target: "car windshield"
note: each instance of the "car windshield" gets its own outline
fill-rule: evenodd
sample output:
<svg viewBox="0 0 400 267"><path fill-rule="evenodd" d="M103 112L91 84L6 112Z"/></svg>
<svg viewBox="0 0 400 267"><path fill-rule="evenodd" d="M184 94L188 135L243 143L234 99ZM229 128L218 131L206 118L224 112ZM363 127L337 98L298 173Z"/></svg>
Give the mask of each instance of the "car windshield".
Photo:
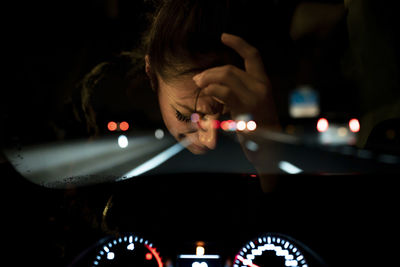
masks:
<svg viewBox="0 0 400 267"><path fill-rule="evenodd" d="M397 180L400 174L400 109L399 44L396 8L390 1L368 0L138 0L53 1L11 1L12 8L4 7L3 14L8 15L2 41L10 46L4 51L11 60L3 66L10 74L6 76L0 93L0 170L5 236L4 265L21 266L107 266L174 267L392 266L398 254L399 227Z"/></svg>
<svg viewBox="0 0 400 267"><path fill-rule="evenodd" d="M186 6L192 16L163 18L163 9L152 2L121 1L117 6L75 3L66 5L67 10L42 11L34 4L33 10L48 20L42 21L29 11L24 10L27 20L18 27L22 34L15 38L16 60L11 84L2 98L3 160L11 162L18 172L32 182L49 187L61 187L72 184L80 185L123 180L146 174L196 172L245 173L257 175L296 174L399 172L400 107L398 69L398 47L392 15L382 3L380 14L372 5L355 4L350 8L339 1L318 1L295 9L297 1L281 1L260 10L250 1L240 13L234 5L226 12L217 3L200 7L215 12L223 11L225 18L203 16L205 30L214 21L226 20L216 36L201 29L193 29L193 36L184 32L192 29L181 28L182 34L172 33L168 36L150 35L157 31L166 32L177 23L198 24L196 7ZM173 50L186 49L195 53L188 63L170 63L185 52ZM217 53L224 54L228 46L236 61L222 60ZM168 43L172 46L179 41L189 42L189 46L159 47ZM244 55L253 48L259 51L256 57ZM205 74L198 82L193 80L194 74ZM157 18L171 23L167 25L157 25ZM192 39L205 44L191 46ZM55 32L48 21L54 20Z"/></svg>

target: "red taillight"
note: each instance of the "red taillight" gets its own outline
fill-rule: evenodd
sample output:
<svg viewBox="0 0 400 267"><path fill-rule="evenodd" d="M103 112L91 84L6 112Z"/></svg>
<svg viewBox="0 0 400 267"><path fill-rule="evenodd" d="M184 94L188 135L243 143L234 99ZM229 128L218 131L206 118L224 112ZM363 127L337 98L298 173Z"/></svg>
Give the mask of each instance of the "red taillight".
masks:
<svg viewBox="0 0 400 267"><path fill-rule="evenodd" d="M119 126L120 130L123 131L127 131L129 128L129 123L128 123L124 121L120 123Z"/></svg>
<svg viewBox="0 0 400 267"><path fill-rule="evenodd" d="M320 132L324 132L328 130L329 126L328 120L324 118L320 118L317 123L317 130Z"/></svg>
<svg viewBox="0 0 400 267"><path fill-rule="evenodd" d="M107 125L108 130L111 131L115 131L117 128L117 123L113 122L115 121L110 121Z"/></svg>
<svg viewBox="0 0 400 267"><path fill-rule="evenodd" d="M349 122L349 127L351 131L355 133L360 131L360 124L358 119L353 118L353 120L352 118Z"/></svg>

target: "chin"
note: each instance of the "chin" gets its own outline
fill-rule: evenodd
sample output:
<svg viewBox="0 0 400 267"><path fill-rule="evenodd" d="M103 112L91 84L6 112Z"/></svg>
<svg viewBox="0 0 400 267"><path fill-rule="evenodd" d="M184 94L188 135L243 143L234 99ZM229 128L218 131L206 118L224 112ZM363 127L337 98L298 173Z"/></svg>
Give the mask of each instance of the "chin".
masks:
<svg viewBox="0 0 400 267"><path fill-rule="evenodd" d="M196 155L201 155L205 154L210 150L206 148L203 148L190 146L186 148L192 153Z"/></svg>

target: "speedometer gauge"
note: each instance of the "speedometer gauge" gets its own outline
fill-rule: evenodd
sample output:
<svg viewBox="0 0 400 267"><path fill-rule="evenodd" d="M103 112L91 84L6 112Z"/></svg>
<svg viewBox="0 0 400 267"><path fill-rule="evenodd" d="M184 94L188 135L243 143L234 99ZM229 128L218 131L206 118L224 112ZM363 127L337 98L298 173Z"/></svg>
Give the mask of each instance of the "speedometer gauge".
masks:
<svg viewBox="0 0 400 267"><path fill-rule="evenodd" d="M291 266L308 267L307 261L302 253L291 238L280 234L273 234L269 233L261 236L251 241L244 246L235 257L233 267L278 267Z"/></svg>
<svg viewBox="0 0 400 267"><path fill-rule="evenodd" d="M96 256L92 263L92 266L128 266L155 267L163 267L163 264L159 254L153 244L147 240L135 235L131 234L107 239L102 243Z"/></svg>

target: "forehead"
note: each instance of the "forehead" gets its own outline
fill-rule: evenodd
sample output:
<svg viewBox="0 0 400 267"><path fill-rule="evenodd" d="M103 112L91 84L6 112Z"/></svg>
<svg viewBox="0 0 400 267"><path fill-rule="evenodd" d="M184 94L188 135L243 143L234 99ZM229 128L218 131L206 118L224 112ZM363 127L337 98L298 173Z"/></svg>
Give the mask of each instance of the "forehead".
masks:
<svg viewBox="0 0 400 267"><path fill-rule="evenodd" d="M197 94L199 89L196 85L192 79L192 75L182 75L178 78L176 78L166 81L159 77L159 90L169 98L172 100L193 100Z"/></svg>

